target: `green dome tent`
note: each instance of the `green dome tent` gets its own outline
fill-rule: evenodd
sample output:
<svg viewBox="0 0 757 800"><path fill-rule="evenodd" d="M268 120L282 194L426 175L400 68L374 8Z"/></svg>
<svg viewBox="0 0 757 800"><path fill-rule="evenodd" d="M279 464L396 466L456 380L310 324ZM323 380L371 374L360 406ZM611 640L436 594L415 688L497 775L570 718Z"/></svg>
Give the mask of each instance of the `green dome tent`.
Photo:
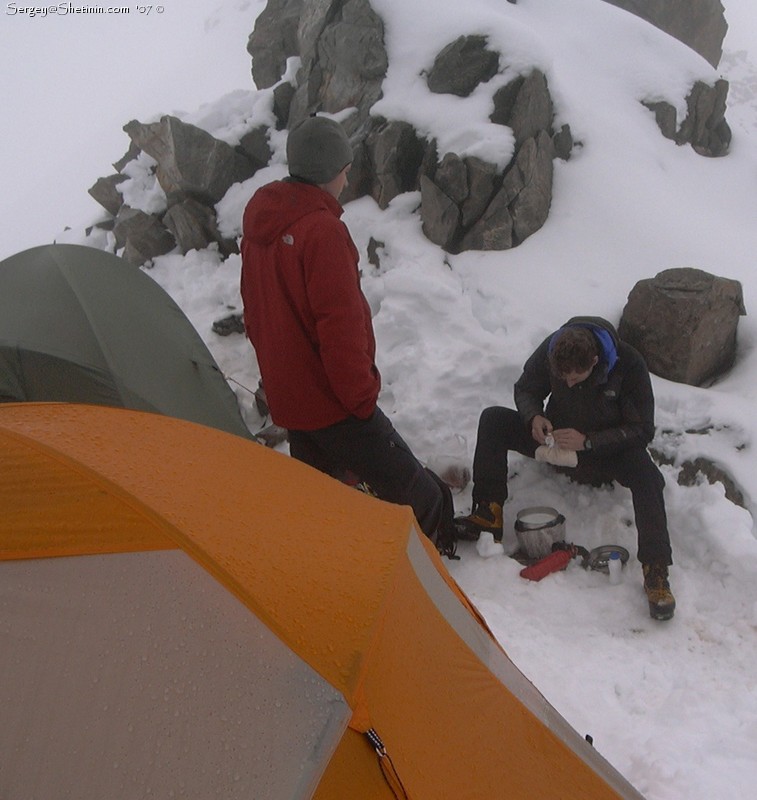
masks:
<svg viewBox="0 0 757 800"><path fill-rule="evenodd" d="M55 244L32 248L0 261L0 402L57 401L114 406L158 413L195 422L252 439L241 416L235 396L198 333L168 294L142 270L109 253L80 245Z"/></svg>

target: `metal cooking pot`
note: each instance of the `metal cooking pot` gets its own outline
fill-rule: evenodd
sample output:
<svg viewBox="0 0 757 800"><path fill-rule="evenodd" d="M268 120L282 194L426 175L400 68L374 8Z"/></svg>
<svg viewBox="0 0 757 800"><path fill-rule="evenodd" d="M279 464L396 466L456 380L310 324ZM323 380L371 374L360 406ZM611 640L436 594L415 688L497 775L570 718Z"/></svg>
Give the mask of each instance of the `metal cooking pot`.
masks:
<svg viewBox="0 0 757 800"><path fill-rule="evenodd" d="M515 525L516 538L528 557L534 559L539 559L551 554L553 543L565 541L565 517L552 507L538 506L523 509L517 513Z"/></svg>

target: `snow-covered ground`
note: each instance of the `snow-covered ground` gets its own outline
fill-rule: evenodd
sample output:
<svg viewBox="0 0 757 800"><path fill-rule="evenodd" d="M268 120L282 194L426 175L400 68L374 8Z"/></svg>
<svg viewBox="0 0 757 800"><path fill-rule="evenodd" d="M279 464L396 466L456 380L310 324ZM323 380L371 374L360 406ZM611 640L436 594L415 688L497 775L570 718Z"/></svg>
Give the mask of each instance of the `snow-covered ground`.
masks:
<svg viewBox="0 0 757 800"><path fill-rule="evenodd" d="M483 559L473 543L460 545L461 560L447 567L483 614L512 659L579 732L592 734L596 747L650 800L712 800L754 797L757 774L757 551L754 516L757 505L754 404L757 397L757 280L753 277L757 247L757 16L750 0L723 0L730 27L719 72L678 42L629 14L598 0L468 0L464 14L452 0L372 0L385 22L391 66L380 112L410 120L456 150L496 159L508 157L487 122L486 86L467 99L429 95L418 75L441 47L463 33L485 33L518 70L534 64L546 72L560 123L567 122L582 145L568 162L557 162L553 208L544 228L513 251L448 256L421 235L417 193L400 196L383 212L368 198L347 205L345 219L363 255L363 286L374 313L383 383L381 405L421 459L434 463L448 459L471 463L479 411L490 404L512 405L512 387L525 359L548 333L574 314L599 315L617 323L633 284L670 267L692 266L742 282L748 315L740 321L738 363L710 388L693 388L655 378L658 435L654 444L676 460L663 469L675 563L670 578L679 605L674 620L662 624L648 618L639 565L632 554L619 586L573 562L566 571L534 584L519 578L520 565L501 552ZM98 210L81 211L76 201L127 147L122 124L188 108L178 115L229 141L270 114L270 93L253 91L244 46L262 2L227 1L211 14L199 2L167 7L152 34L146 24L102 55L103 77L56 41L58 66L70 64L64 97L47 99L54 84L27 74L31 52L40 71L43 53L32 46L63 30L70 20L4 18L0 54L5 76L18 59L17 105L3 115L4 141L16 142L17 154L2 153L6 220L16 216L0 237L0 256L49 240L84 242L84 226L98 217ZM220 337L211 332L211 322L239 310L239 257L222 262L213 250L158 258L150 273L181 304L233 384L252 430L264 425L251 399L258 375L253 353L243 336ZM565 514L568 538L589 548L614 542L636 553L630 494L625 489L580 489L531 461L513 458L506 550L516 545L511 528L517 509L549 504ZM679 107L691 82L720 76L731 82L727 117L734 135L730 156L708 160L663 138L640 99L665 99ZM274 137L275 164L230 191L217 207L224 231L239 234L243 206L257 187L283 175L283 137ZM715 461L733 477L745 496L746 509L729 502L721 484L677 485L680 464L701 455ZM146 169L130 186L136 202L156 199ZM378 268L367 263L366 250L370 237L383 243ZM131 76L133 95L106 88L123 72ZM216 75L190 88L179 66L198 77L206 68ZM95 135L105 118L116 130L107 132L108 153ZM455 497L458 512L469 509L469 488ZM65 105L84 95L88 101L68 115ZM82 19L75 21L80 30L106 22ZM42 147L55 151L41 169ZM70 116L76 122L65 135L60 126ZM105 237L88 243L107 247Z"/></svg>

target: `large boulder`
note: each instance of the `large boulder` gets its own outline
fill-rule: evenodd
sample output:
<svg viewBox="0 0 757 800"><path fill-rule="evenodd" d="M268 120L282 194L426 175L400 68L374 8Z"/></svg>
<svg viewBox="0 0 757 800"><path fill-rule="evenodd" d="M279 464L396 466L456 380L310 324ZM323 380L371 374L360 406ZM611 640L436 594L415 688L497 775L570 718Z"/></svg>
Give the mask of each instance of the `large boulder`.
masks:
<svg viewBox="0 0 757 800"><path fill-rule="evenodd" d="M742 287L738 281L715 276L700 269L678 268L663 271L652 279L639 281L630 293L619 324L619 336L641 352L652 372L667 379L692 385L703 385L731 367L736 355L736 338L739 316L745 315Z"/></svg>
<svg viewBox="0 0 757 800"><path fill-rule="evenodd" d="M217 243L221 253L227 256L238 251L235 240L227 240L222 237L218 229L216 217L212 209L189 197L182 202L172 205L166 212L162 221L164 226L172 235L181 253L185 254L192 250L200 250L206 248L212 243Z"/></svg>
<svg viewBox="0 0 757 800"><path fill-rule="evenodd" d="M370 171L370 193L381 208L386 208L393 198L400 194L417 188L425 151L425 143L417 135L413 126L406 122L397 121L382 122L367 135L365 145Z"/></svg>
<svg viewBox="0 0 757 800"><path fill-rule="evenodd" d="M167 253L174 249L176 242L173 236L156 216L124 205L116 216L113 231L116 241L117 249L123 248L123 258L137 266L142 266L156 257Z"/></svg>
<svg viewBox="0 0 757 800"><path fill-rule="evenodd" d="M254 29L248 38L247 51L252 57L252 74L255 85L260 89L268 88L277 84L285 72L287 59L299 55L299 47L297 35L304 0L269 0L264 9L256 19Z"/></svg>
<svg viewBox="0 0 757 800"><path fill-rule="evenodd" d="M727 81L719 78L713 86L700 81L695 83L686 99L687 103L687 114L681 125L677 127L677 111L671 104L665 101L646 101L642 103L654 113L658 126L665 137L674 141L679 145L690 144L698 154L710 157L719 157L728 153L732 135L730 128L725 118L726 102L729 86Z"/></svg>
<svg viewBox="0 0 757 800"><path fill-rule="evenodd" d="M499 53L488 49L486 37L478 35L460 37L443 48L437 55L426 79L429 90L434 93L448 93L463 97L468 97L480 83L485 83L496 75L499 69Z"/></svg>
<svg viewBox="0 0 757 800"><path fill-rule="evenodd" d="M124 130L138 148L154 158L157 163L156 176L168 199L169 206L188 198L193 198L205 204L212 205L221 199L232 184L243 181L252 176L256 170L255 166L250 160L230 145L215 138L207 132L176 117L166 115L158 123L144 124L134 120L124 125Z"/></svg>
<svg viewBox="0 0 757 800"><path fill-rule="evenodd" d="M723 5L721 0L605 0L613 5L624 9L648 21L657 27L686 44L700 54L716 68L719 63L722 53L722 45L728 28Z"/></svg>
<svg viewBox="0 0 757 800"><path fill-rule="evenodd" d="M545 75L539 70L533 70L530 74L518 77L497 91L493 96L494 109L490 117L492 122L511 127L517 147L521 146L527 139L535 137L542 131L551 130L554 113L553 104Z"/></svg>
<svg viewBox="0 0 757 800"><path fill-rule="evenodd" d="M354 107L357 111L343 122L350 135L367 120L371 106L381 97L381 87L388 68L388 59L385 47L383 22L367 0L311 0L304 4L300 17L297 36L301 66L297 73L296 90L291 102L288 124L289 129L303 119L319 111L335 113Z"/></svg>

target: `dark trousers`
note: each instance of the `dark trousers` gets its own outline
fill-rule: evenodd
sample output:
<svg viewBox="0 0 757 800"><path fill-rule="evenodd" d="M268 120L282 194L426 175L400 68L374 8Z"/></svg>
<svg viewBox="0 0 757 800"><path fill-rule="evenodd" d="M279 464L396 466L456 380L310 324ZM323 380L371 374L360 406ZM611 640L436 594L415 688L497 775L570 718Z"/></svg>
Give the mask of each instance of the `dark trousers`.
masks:
<svg viewBox="0 0 757 800"><path fill-rule="evenodd" d="M374 414L366 420L350 417L329 427L311 431L289 430L290 455L334 477L342 479L348 470L361 482L365 482L379 498L397 504L411 506L421 529L427 536L432 537L444 526L452 526L453 504L449 488L433 473L421 464L381 410L377 407Z"/></svg>
<svg viewBox="0 0 757 800"><path fill-rule="evenodd" d="M638 537L638 560L643 563L661 562L673 564L663 493L664 479L645 447L631 447L618 452L606 455L584 451L579 454L579 462L576 468L556 468L577 482L595 484L615 481L631 491ZM473 469L473 502L495 502L503 504L507 498L508 451L512 450L533 458L538 445L516 410L500 407L489 407L482 412L479 423Z"/></svg>

